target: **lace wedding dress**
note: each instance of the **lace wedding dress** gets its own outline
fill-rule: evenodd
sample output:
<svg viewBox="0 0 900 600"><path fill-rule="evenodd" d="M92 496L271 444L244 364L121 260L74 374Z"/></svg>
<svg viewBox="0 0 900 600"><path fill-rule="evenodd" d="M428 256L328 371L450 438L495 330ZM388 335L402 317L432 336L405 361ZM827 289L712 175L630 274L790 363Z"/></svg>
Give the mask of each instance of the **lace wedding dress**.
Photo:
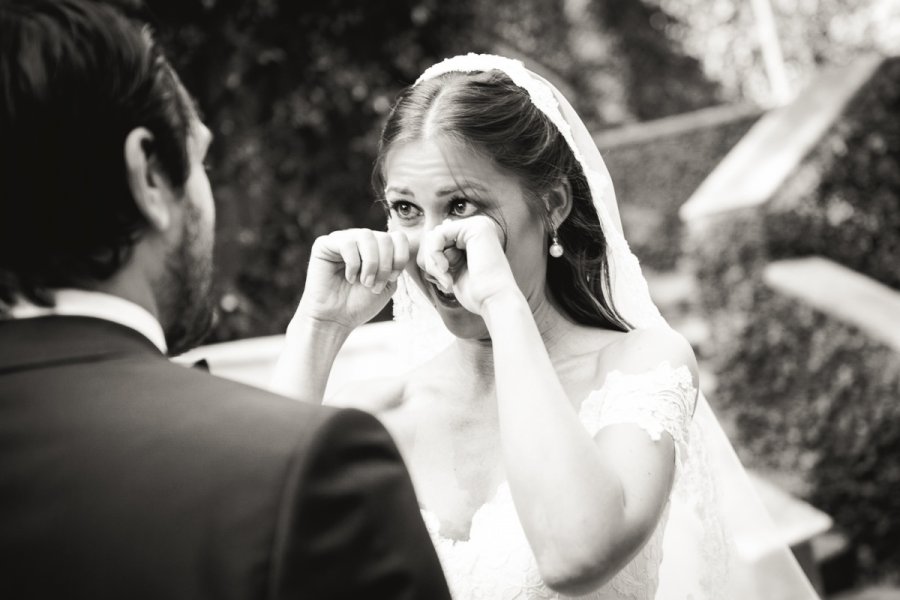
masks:
<svg viewBox="0 0 900 600"><path fill-rule="evenodd" d="M492 500L481 507L474 515L468 540L454 540L441 536L436 517L424 509L422 514L438 553L453 596L462 599L488 599L521 600L553 599L562 597L544 585L525 535L519 522L508 486L503 483ZM692 412L696 395L689 370L683 366L675 369L665 362L654 371L638 375L611 373L602 388L589 395L582 403L579 418L593 436L604 426L623 423L635 424L645 430L652 440L659 440L663 432L669 433L675 441L676 455L675 480L682 478L692 420ZM581 598L601 600L653 600L658 586L659 570L663 555L663 539L670 508L667 506L654 532L635 557L602 588ZM717 536L722 535L722 528L710 523L709 531ZM723 546L724 540L710 535L710 544ZM710 581L709 590L723 587ZM702 515L714 519L716 515Z"/></svg>
<svg viewBox="0 0 900 600"><path fill-rule="evenodd" d="M630 423L642 428L655 441L666 431L675 441L676 467L672 491L656 529L634 558L602 587L584 598L627 600L812 600L819 598L788 549L776 541L763 548L741 542L748 534L778 540L775 528L702 392L697 395L686 367L673 368L667 362L642 374L610 373L602 387L583 400L578 417L592 435L609 424ZM549 82L525 68L521 62L497 56L469 54L448 59L426 70L417 83L450 72L502 71L518 86L527 91L531 100L559 130L583 169L606 240L611 294L616 306L631 325L637 329L667 325L652 300L640 267L624 238L611 178L590 133L565 97ZM544 585L514 507L509 488L502 484L494 497L474 514L468 540L454 540L441 536L437 519L426 510L422 512L456 600L523 600L561 597ZM395 321L402 328L407 365L422 364L453 340L429 302L404 273L394 298Z"/></svg>

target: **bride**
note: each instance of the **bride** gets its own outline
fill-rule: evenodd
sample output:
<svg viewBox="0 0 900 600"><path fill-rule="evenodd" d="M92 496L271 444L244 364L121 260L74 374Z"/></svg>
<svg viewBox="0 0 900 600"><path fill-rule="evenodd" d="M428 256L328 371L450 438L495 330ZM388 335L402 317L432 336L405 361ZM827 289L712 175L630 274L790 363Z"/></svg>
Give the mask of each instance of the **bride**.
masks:
<svg viewBox="0 0 900 600"><path fill-rule="evenodd" d="M305 289L272 380L275 390L311 401L321 401L334 357L351 330L376 315L393 295L397 320L409 331L409 373L349 390L328 401L376 412L392 432L407 463L430 532L455 598L480 598L816 598L787 549L778 547L756 563L766 565L762 577L733 538L740 527L772 528L698 387L697 366L690 345L665 323L650 298L640 268L623 237L613 187L601 157L582 121L556 88L517 61L483 54L451 58L430 68L397 100L384 129L373 181L388 213L388 231L344 230L319 238L314 244Z"/></svg>

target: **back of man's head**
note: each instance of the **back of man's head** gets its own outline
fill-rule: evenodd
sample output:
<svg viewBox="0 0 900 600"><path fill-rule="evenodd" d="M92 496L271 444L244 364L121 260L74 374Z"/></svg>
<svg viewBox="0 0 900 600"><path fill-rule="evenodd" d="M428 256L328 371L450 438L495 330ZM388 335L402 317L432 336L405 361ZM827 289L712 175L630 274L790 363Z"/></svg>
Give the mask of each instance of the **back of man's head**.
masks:
<svg viewBox="0 0 900 600"><path fill-rule="evenodd" d="M189 175L187 144L193 108L176 75L145 28L106 4L81 0L11 0L0 2L0 247L0 309L20 296L42 305L53 302L46 290L63 287L80 287L108 279L122 267L147 224L134 203L127 181L123 148L129 131L143 126L153 134L152 152L172 186L181 187Z"/></svg>

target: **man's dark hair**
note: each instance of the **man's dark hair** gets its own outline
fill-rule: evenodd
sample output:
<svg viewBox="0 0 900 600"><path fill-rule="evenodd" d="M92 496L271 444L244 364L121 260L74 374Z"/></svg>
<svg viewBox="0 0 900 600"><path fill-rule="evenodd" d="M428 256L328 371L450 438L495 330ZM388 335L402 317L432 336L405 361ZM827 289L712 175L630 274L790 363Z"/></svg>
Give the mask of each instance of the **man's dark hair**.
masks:
<svg viewBox="0 0 900 600"><path fill-rule="evenodd" d="M0 3L0 252L0 310L20 296L42 305L52 304L49 288L81 287L110 278L125 263L147 225L134 202L127 181L123 146L130 130L144 126L154 135L151 150L171 185L179 190L189 175L187 142L194 109L175 73L145 27L108 5L80 0L8 0Z"/></svg>

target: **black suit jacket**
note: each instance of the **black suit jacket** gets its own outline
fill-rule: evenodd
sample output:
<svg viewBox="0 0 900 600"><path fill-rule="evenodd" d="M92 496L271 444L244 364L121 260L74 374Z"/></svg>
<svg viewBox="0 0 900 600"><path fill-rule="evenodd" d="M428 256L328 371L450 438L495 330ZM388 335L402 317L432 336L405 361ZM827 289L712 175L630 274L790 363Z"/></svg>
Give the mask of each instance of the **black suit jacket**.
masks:
<svg viewBox="0 0 900 600"><path fill-rule="evenodd" d="M393 598L444 599L449 595L401 458L386 431L373 417L358 411L311 406L171 363L137 332L106 321L72 316L0 322L0 598L169 599Z"/></svg>

